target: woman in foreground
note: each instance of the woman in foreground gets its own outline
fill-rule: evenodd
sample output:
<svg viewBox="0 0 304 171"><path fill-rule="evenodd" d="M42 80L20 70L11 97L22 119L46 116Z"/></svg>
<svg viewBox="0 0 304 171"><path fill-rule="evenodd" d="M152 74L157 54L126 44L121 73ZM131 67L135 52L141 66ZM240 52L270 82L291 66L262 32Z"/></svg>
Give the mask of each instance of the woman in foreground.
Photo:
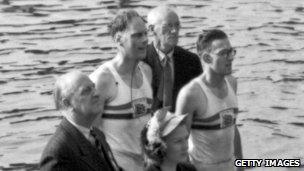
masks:
<svg viewBox="0 0 304 171"><path fill-rule="evenodd" d="M175 115L163 109L156 112L142 131L141 136L141 141L145 155L146 160L146 164L145 171L196 171L194 166L188 162L188 142L189 132L188 132L184 121L187 115Z"/></svg>

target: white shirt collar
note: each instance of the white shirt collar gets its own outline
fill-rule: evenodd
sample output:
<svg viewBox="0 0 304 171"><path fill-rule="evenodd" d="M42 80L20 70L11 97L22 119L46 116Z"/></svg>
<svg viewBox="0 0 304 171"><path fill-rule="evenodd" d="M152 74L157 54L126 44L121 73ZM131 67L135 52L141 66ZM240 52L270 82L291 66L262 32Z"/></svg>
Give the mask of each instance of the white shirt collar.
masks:
<svg viewBox="0 0 304 171"><path fill-rule="evenodd" d="M90 129L77 124L68 116L70 115L65 115L66 119L73 125L84 135L86 139L89 139L90 133Z"/></svg>

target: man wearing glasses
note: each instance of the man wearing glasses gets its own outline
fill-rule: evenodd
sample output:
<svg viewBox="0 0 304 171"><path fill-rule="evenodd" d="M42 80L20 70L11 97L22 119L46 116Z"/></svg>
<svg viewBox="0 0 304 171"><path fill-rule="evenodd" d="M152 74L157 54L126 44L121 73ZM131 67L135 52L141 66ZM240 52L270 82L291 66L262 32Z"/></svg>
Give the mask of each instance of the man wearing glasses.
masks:
<svg viewBox="0 0 304 171"><path fill-rule="evenodd" d="M231 75L232 71L232 62L237 51L232 47L226 34L220 30L211 30L205 32L199 36L197 43L197 50L202 62L204 68L204 72L184 87L180 92L177 99L176 110L176 114L181 114L188 113L187 126L191 131L189 139L189 147L190 161L200 170L232 171L236 170L234 163L235 158L239 159L242 158L242 153L240 137L238 130L235 124L238 106L236 93L237 87L237 80Z"/></svg>
<svg viewBox="0 0 304 171"><path fill-rule="evenodd" d="M160 6L153 9L149 12L147 17L149 30L153 35L153 42L147 46L147 55L144 61L150 65L152 69L153 78L152 79L153 98L154 100L152 110L156 110L163 107L170 106L173 112L175 109L175 104L177 95L179 90L192 79L199 75L203 71L198 57L194 54L178 46L177 47L180 27L180 22L178 16L173 10L166 6Z"/></svg>

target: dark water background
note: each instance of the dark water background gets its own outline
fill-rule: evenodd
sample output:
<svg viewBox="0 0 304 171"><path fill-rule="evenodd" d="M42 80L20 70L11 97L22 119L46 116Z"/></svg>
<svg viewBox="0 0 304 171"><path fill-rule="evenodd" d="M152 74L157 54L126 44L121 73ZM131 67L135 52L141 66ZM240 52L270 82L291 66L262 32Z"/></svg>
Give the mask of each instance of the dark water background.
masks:
<svg viewBox="0 0 304 171"><path fill-rule="evenodd" d="M238 79L238 93L240 113L238 119L238 123L243 143L244 158L300 158L304 161L304 62L303 54L304 50L304 0L233 0L229 1L219 0L170 0L132 1L125 8L132 8L138 11L144 17L150 9L162 3L173 5L180 17L182 28L180 32L180 45L191 51L195 52L195 40L201 29L219 28L229 34L231 42L237 49L238 53L234 63L234 74ZM105 61L113 57L116 51L113 43L107 32L106 25L117 12L116 2L109 0L17 0L1 1L0 8L0 170L24 168L33 169L39 160L42 150L58 124L61 117L54 109L52 98L52 88L57 75L76 69L89 73ZM292 170L282 168L268 169L254 169L255 170Z"/></svg>

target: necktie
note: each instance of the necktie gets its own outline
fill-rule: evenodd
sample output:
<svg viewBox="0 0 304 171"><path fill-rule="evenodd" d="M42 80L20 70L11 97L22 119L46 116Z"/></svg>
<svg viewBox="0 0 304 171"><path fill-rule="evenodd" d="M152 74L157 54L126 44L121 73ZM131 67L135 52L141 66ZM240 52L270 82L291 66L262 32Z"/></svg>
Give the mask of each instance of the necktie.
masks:
<svg viewBox="0 0 304 171"><path fill-rule="evenodd" d="M106 159L108 163L111 163L111 165L114 171L120 171L120 169L117 164L111 151L106 151L99 139L98 140L97 135L93 129L90 130L90 136L91 134L94 139L94 143L93 144L97 149L99 154L100 154Z"/></svg>
<svg viewBox="0 0 304 171"><path fill-rule="evenodd" d="M172 92L173 86L172 69L170 63L171 63L171 59L167 56L162 60L162 69L163 67L162 77L160 83L158 96L161 101L163 101L162 107L171 106L172 106Z"/></svg>

